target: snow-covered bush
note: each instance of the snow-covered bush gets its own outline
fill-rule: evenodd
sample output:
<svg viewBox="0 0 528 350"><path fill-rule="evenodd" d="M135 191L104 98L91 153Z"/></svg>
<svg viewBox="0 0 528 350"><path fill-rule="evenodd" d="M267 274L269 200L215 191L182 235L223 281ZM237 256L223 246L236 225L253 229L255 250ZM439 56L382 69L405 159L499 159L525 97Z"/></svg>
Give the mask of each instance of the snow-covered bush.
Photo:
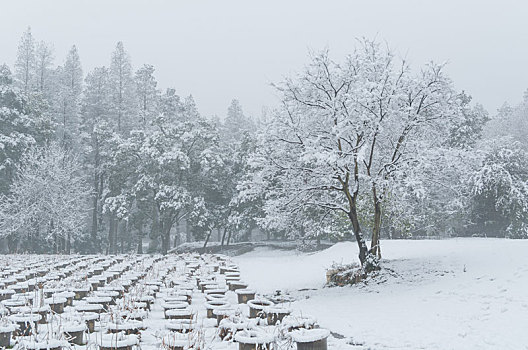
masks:
<svg viewBox="0 0 528 350"><path fill-rule="evenodd" d="M528 238L528 153L518 141L513 141L508 138L503 138L487 144L482 165L473 175L471 179L472 201L472 212L473 218L476 223L476 233L498 236L506 235L511 238Z"/></svg>
<svg viewBox="0 0 528 350"><path fill-rule="evenodd" d="M15 178L10 190L9 196L0 197L0 235L5 236L14 236L30 251L69 252L72 243L83 235L83 229L88 207L88 199L89 193L83 176L81 172L81 165L73 154L64 150L57 144L42 148L33 148L23 156Z"/></svg>

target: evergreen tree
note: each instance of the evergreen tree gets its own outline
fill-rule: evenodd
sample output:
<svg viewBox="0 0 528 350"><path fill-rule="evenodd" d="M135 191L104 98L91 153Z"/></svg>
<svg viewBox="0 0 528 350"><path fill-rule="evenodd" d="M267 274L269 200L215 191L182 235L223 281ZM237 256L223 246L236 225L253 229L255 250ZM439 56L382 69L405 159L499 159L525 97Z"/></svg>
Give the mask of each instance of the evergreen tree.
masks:
<svg viewBox="0 0 528 350"><path fill-rule="evenodd" d="M157 89L157 82L154 76L155 68L151 65L145 64L136 72L135 79L139 111L139 121L142 128L146 129L149 124L154 118L158 110L159 92Z"/></svg>
<svg viewBox="0 0 528 350"><path fill-rule="evenodd" d="M28 98L28 94L15 87L10 70L5 64L0 67L0 178L0 194L7 194L13 179L16 174L16 168L22 156L27 150L36 145L42 145L50 140L53 126L49 117L44 112L44 105L43 101L37 98Z"/></svg>
<svg viewBox="0 0 528 350"><path fill-rule="evenodd" d="M50 99L51 85L50 79L51 80L53 60L54 59L52 45L42 41L37 44L36 48L35 61L35 68L36 88L46 99Z"/></svg>
<svg viewBox="0 0 528 350"><path fill-rule="evenodd" d="M83 73L79 55L75 44L69 51L63 66L58 68L56 72L57 85L56 90L56 121L59 126L59 136L63 143L71 144L75 138L74 137L78 132L80 122L79 117L81 110L81 97L83 89Z"/></svg>
<svg viewBox="0 0 528 350"><path fill-rule="evenodd" d="M95 68L95 69L87 75L86 81L86 85L82 102L81 138L83 153L85 160L86 171L91 179L92 195L92 205L91 236L93 242L97 242L99 230L102 223L102 208L101 201L103 200L104 176L105 142L111 133L109 121L110 115L109 109L111 104L110 96L109 73L106 67Z"/></svg>
<svg viewBox="0 0 528 350"><path fill-rule="evenodd" d="M116 131L122 135L128 133L133 127L136 117L137 107L135 93L135 87L129 54L125 50L122 42L118 42L112 56L109 73L109 77L111 100L110 109L112 114L111 119Z"/></svg>
<svg viewBox="0 0 528 350"><path fill-rule="evenodd" d="M35 49L36 44L31 32L31 28L29 26L22 36L19 43L15 65L15 76L17 84L24 92L28 92L35 87L35 68L36 64Z"/></svg>

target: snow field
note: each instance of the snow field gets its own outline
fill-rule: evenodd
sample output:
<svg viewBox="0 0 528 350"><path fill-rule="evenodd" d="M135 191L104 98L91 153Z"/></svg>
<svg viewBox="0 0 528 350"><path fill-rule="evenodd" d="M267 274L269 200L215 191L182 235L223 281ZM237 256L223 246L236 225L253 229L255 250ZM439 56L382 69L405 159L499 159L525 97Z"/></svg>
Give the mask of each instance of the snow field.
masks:
<svg viewBox="0 0 528 350"><path fill-rule="evenodd" d="M447 240L383 241L382 246L384 272L366 283L357 286L325 288L325 271L333 262L350 263L357 260L357 246L352 242L340 243L326 250L311 254L263 249L234 258L251 287L269 294L279 290L293 299L290 306L295 312L301 312L315 317L321 326L345 337L346 342L356 344L355 349L480 349L528 349L528 293L528 241L517 240L468 238ZM349 348L340 342L336 348Z"/></svg>
<svg viewBox="0 0 528 350"><path fill-rule="evenodd" d="M0 329L11 330L21 322L29 328L26 334L12 333L11 345L16 349L65 348L84 350L117 348L164 349L176 350L180 346L197 349L238 349L238 344L234 339L256 342L263 340L272 342L275 349L294 349L295 345L289 336L289 327L310 327L314 324L308 319L293 317L285 318L283 325L271 326L263 319L249 319L249 305L238 303L238 295L227 288L230 280L236 281L240 279L237 267L227 257L214 255L183 255L153 256L91 256L85 257L45 256L21 256L5 257L0 263L2 274L0 285L14 293L6 293L6 299L2 301L2 316ZM226 305L220 309L229 317L218 328L216 319L207 318L206 297L212 294ZM166 319L168 315L192 315L190 320ZM80 332L84 338L81 344L74 344L74 332ZM191 329L187 334L172 331L168 328ZM87 332L90 320L95 320L92 332ZM225 330L228 336L222 340L219 334ZM52 311L57 304L62 306L64 310ZM40 324L32 323L41 320L44 314L46 319ZM19 289L22 284L26 289Z"/></svg>

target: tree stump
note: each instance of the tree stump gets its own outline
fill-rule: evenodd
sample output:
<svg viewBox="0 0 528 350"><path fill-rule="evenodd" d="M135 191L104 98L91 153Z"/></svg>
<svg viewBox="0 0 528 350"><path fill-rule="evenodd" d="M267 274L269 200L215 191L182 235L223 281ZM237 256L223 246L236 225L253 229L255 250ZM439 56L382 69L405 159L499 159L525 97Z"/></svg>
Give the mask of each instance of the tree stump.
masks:
<svg viewBox="0 0 528 350"><path fill-rule="evenodd" d="M84 345L84 333L87 328L87 326L83 324L78 324L80 325L74 325L65 327L63 332L66 337L67 338L69 343L77 345Z"/></svg>
<svg viewBox="0 0 528 350"><path fill-rule="evenodd" d="M265 309L265 313L266 311L268 325L275 325L279 322L282 322L283 319L291 313L292 312L288 309L280 307L270 307Z"/></svg>
<svg viewBox="0 0 528 350"><path fill-rule="evenodd" d="M181 334L177 333L173 333L163 337L162 342L161 348L168 350L182 350L186 349L189 344L189 342L186 335Z"/></svg>
<svg viewBox="0 0 528 350"><path fill-rule="evenodd" d="M327 350L327 339L330 334L329 330L318 328L313 329L302 329L291 332L290 337L291 335L292 340L296 342L298 350Z"/></svg>
<svg viewBox="0 0 528 350"><path fill-rule="evenodd" d="M85 299L88 304L97 304L102 305L102 306L104 310L108 310L110 304L112 300L112 298L110 297L88 297Z"/></svg>
<svg viewBox="0 0 528 350"><path fill-rule="evenodd" d="M272 302L264 299L253 299L255 300L250 300L246 303L249 305L249 316L250 318L254 318L258 317L262 313L264 309L273 305L274 305Z"/></svg>
<svg viewBox="0 0 528 350"><path fill-rule="evenodd" d="M124 332L125 335L138 334L140 334L140 330L141 331L145 329L143 322L139 321L130 320L123 323L112 323L107 326L107 329L109 333L115 333Z"/></svg>
<svg viewBox="0 0 528 350"><path fill-rule="evenodd" d="M171 322L166 325L166 328L171 331L174 332L178 333L185 334L192 332L194 329L194 325L190 322L187 321L189 320L179 320L176 322Z"/></svg>
<svg viewBox="0 0 528 350"><path fill-rule="evenodd" d="M248 284L237 280L233 281L230 281L229 284L229 290L234 291L238 290L239 289L246 289L248 286Z"/></svg>
<svg viewBox="0 0 528 350"><path fill-rule="evenodd" d="M64 311L64 307L67 301L66 298L60 297L53 297L45 301L50 307L53 313L62 314Z"/></svg>
<svg viewBox="0 0 528 350"><path fill-rule="evenodd" d="M85 319L86 325L87 325L87 329L88 333L93 333L95 330L95 319Z"/></svg>
<svg viewBox="0 0 528 350"><path fill-rule="evenodd" d="M191 310L185 309L173 309L171 310L167 310L165 313L165 318L168 319L185 319L189 320L193 319L193 314Z"/></svg>
<svg viewBox="0 0 528 350"><path fill-rule="evenodd" d="M0 326L0 348L4 348L5 349L10 347L10 342L12 333L16 330L16 325L14 324L9 324L4 326Z"/></svg>
<svg viewBox="0 0 528 350"><path fill-rule="evenodd" d="M151 306L154 302L154 297L150 296L144 296L140 298L139 301L142 302L146 303L146 306L147 310L151 311Z"/></svg>
<svg viewBox="0 0 528 350"><path fill-rule="evenodd" d="M238 289L234 291L237 295L239 304L247 304L249 300L254 300L256 292L254 290L248 289Z"/></svg>
<svg viewBox="0 0 528 350"><path fill-rule="evenodd" d="M11 296L15 294L15 291L11 289L3 289L5 290L0 290L0 301L7 300L11 298Z"/></svg>
<svg viewBox="0 0 528 350"><path fill-rule="evenodd" d="M38 310L38 314L42 317L41 318L38 322L40 324L46 324L47 322L48 315L51 310L49 307L43 307Z"/></svg>
<svg viewBox="0 0 528 350"><path fill-rule="evenodd" d="M271 346L274 340L273 335L267 333L250 330L246 330L235 333L235 341L239 343L239 350L269 350L273 348Z"/></svg>
<svg viewBox="0 0 528 350"><path fill-rule="evenodd" d="M36 334L38 323L41 317L39 314L29 314L25 315L11 315L11 321L15 322L18 326L16 331L14 331L14 336L28 336L34 333Z"/></svg>
<svg viewBox="0 0 528 350"><path fill-rule="evenodd" d="M76 305L75 308L77 311L82 312L97 313L99 314L105 311L103 305L99 304L91 303L87 303L89 304Z"/></svg>
<svg viewBox="0 0 528 350"><path fill-rule="evenodd" d="M216 309L221 308L229 306L229 302L222 300L214 300L212 301L206 302L205 305L207 313L207 318L215 318L215 316L212 312Z"/></svg>
<svg viewBox="0 0 528 350"><path fill-rule="evenodd" d="M63 350L61 349L69 344L65 341L63 341L56 339L51 339L41 342L37 342L31 341L27 342L23 342L23 348L26 350Z"/></svg>
<svg viewBox="0 0 528 350"><path fill-rule="evenodd" d="M81 300L87 297L89 290L87 289L75 289L74 292L75 293L74 300Z"/></svg>
<svg viewBox="0 0 528 350"><path fill-rule="evenodd" d="M233 308L227 307L223 307L221 308L217 308L213 310L213 314L217 321L217 326L219 326L222 320L226 318L227 318L235 313L235 311Z"/></svg>

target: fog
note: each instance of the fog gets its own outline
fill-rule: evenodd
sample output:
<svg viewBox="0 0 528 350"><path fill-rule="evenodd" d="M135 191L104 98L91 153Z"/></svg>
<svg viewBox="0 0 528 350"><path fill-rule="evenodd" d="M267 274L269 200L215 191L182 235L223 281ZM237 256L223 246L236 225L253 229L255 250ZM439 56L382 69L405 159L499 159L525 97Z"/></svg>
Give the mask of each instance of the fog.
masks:
<svg viewBox="0 0 528 350"><path fill-rule="evenodd" d="M504 102L519 100L528 80L528 48L525 44L524 28L528 5L520 1L352 1L267 1L258 3L246 1L103 1L99 0L83 1L60 0L52 2L34 1L16 1L4 2L0 11L0 62L14 64L17 43L22 33L30 25L36 39L54 43L56 63L62 63L70 46L77 44L85 73L97 66L108 65L116 42L121 40L131 55L134 68L148 62L155 66L161 87L173 86L180 95L193 94L202 114L224 116L232 98L238 98L248 114L259 115L263 105L273 106L277 100L270 85L291 72L300 70L307 59L307 51L329 47L334 57L339 58L353 50L355 38L365 36L385 40L401 55L407 57L416 67L430 60L449 62L448 71L459 89L466 90L492 113Z"/></svg>

